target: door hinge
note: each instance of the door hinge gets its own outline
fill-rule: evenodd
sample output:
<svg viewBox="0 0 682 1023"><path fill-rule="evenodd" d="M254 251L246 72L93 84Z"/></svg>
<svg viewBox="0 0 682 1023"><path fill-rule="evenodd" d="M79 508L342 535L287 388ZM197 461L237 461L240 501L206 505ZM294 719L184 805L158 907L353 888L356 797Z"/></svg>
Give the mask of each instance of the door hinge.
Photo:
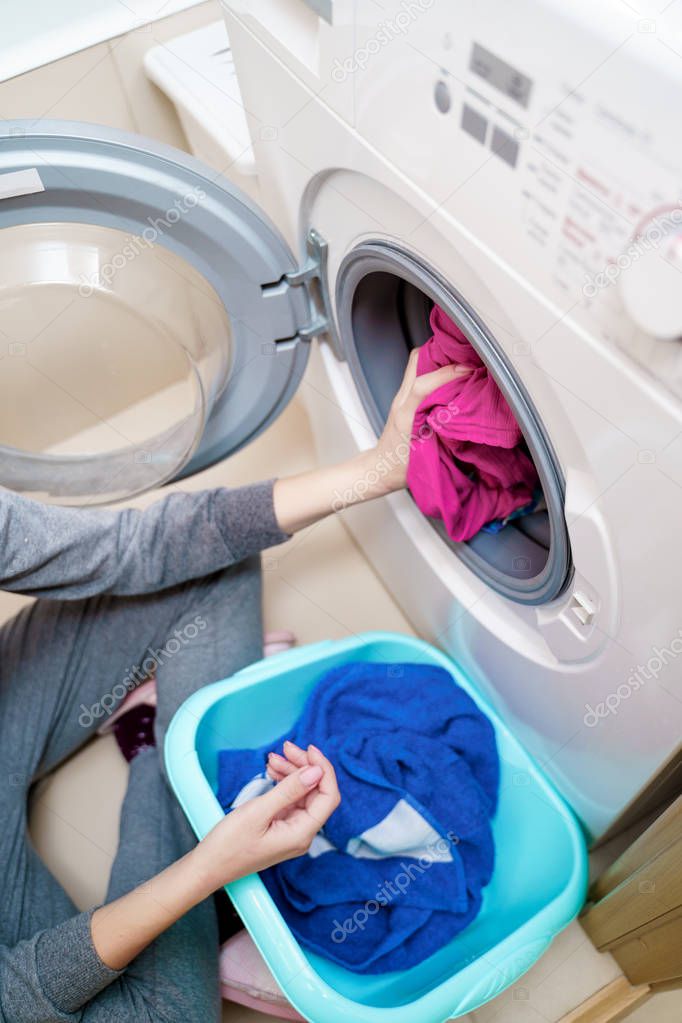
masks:
<svg viewBox="0 0 682 1023"><path fill-rule="evenodd" d="M338 357L341 357L341 349L332 312L328 276L328 246L326 240L312 227L306 238L306 246L307 260L301 267L284 275L284 280L292 287L305 286L310 302L311 320L298 329L298 336L305 341L317 336L325 337Z"/></svg>

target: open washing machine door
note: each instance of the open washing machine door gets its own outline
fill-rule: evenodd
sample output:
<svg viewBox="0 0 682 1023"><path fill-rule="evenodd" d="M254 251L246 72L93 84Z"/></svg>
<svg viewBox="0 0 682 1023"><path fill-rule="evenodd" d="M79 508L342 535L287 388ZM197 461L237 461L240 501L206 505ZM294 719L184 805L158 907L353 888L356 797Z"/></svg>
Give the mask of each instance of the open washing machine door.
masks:
<svg viewBox="0 0 682 1023"><path fill-rule="evenodd" d="M137 136L96 126L67 122L4 121L0 133L0 485L52 502L93 504L123 499L203 468L231 454L264 429L284 408L299 384L308 358L309 339L316 331L308 285L316 270L314 261L301 270L284 239L264 214L229 182L190 156Z"/></svg>

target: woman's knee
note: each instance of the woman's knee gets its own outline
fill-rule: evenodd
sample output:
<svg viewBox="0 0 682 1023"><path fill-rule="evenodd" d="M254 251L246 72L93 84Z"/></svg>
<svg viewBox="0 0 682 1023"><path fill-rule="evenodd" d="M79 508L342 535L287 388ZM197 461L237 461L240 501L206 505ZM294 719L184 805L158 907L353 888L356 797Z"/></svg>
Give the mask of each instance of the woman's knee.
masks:
<svg viewBox="0 0 682 1023"><path fill-rule="evenodd" d="M192 616L185 625L186 638L196 630L197 647L207 643L228 644L231 651L238 653L241 649L250 660L262 656L262 576L259 556L254 556L208 578L199 598L193 605Z"/></svg>
<svg viewBox="0 0 682 1023"><path fill-rule="evenodd" d="M262 576L259 556L253 556L237 564L198 580L184 585L188 596L172 634L176 644L186 645L196 639L207 638L214 629L219 631L229 626L230 621L237 619L255 623L261 620Z"/></svg>
<svg viewBox="0 0 682 1023"><path fill-rule="evenodd" d="M260 602L262 591L262 571L260 555L254 555L209 577L211 585L211 596L213 600L224 601L233 601L237 593L241 599L245 598Z"/></svg>

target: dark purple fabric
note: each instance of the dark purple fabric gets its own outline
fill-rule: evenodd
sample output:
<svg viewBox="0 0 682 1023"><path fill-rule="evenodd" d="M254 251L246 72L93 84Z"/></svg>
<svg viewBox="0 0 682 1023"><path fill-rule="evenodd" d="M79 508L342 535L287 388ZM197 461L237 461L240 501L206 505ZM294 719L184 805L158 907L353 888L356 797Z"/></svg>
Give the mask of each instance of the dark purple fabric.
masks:
<svg viewBox="0 0 682 1023"><path fill-rule="evenodd" d="M531 501L539 482L534 465L522 446L522 434L510 408L484 363L459 329L439 307L433 306L430 319L433 335L419 350L417 373L421 375L451 364L460 364L471 368L471 372L439 387L420 403L414 421L412 446L407 478L409 488L420 510L429 516L442 519L449 535L455 541L469 540L489 521L504 518Z"/></svg>
<svg viewBox="0 0 682 1023"><path fill-rule="evenodd" d="M140 752L145 749L156 745L154 733L155 708L146 704L138 704L123 714L112 726L112 731L123 755L128 763Z"/></svg>

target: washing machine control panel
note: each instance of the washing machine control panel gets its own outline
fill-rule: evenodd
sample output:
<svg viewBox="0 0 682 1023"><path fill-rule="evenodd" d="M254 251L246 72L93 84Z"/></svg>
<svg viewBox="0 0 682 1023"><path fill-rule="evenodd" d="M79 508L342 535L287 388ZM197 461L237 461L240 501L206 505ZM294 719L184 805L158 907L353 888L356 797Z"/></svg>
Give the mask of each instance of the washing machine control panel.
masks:
<svg viewBox="0 0 682 1023"><path fill-rule="evenodd" d="M682 135L678 130L682 67L682 5L672 4L648 18L654 0L642 0L639 9L605 0L518 0L513 5L491 0L385 0L380 4L358 4L351 0L301 0L284 5L274 0L223 0L312 93L435 204L428 221L450 239L457 224L557 311L589 333L596 343L621 352L668 392L682 398L682 325L678 311L676 217L682 219ZM283 119L291 131L305 122L306 105L292 108ZM313 143L306 167L315 164Z"/></svg>
<svg viewBox="0 0 682 1023"><path fill-rule="evenodd" d="M682 144L677 130L682 61L676 51L674 19L682 20L674 7L654 22L626 8L580 0L568 6L549 0L522 0L512 10L490 0L460 5L415 0L409 22L384 45L371 46L382 26L358 26L358 39L364 39L363 66L356 69L354 116L357 129L473 235L601 343L621 350L670 392L682 397L681 231L682 227ZM388 9L382 6L384 31Z"/></svg>

